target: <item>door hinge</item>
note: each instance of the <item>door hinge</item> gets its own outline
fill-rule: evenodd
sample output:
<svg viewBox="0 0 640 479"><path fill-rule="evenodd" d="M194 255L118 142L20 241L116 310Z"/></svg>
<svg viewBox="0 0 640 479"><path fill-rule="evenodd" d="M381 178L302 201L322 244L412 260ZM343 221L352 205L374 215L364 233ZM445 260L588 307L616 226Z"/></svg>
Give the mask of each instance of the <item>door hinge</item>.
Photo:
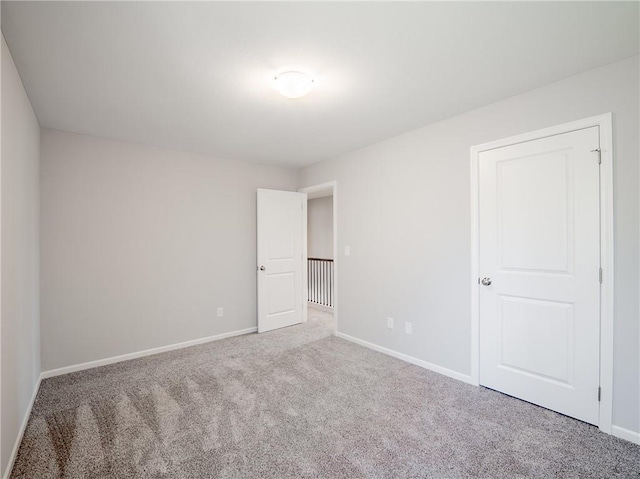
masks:
<svg viewBox="0 0 640 479"><path fill-rule="evenodd" d="M591 152L597 152L598 154L598 164L601 164L601 149L598 148L598 149L591 150Z"/></svg>
<svg viewBox="0 0 640 479"><path fill-rule="evenodd" d="M603 272L602 268L599 268L599 283L602 284L603 282Z"/></svg>
<svg viewBox="0 0 640 479"><path fill-rule="evenodd" d="M598 400L600 403L601 399L601 387L598 387Z"/></svg>

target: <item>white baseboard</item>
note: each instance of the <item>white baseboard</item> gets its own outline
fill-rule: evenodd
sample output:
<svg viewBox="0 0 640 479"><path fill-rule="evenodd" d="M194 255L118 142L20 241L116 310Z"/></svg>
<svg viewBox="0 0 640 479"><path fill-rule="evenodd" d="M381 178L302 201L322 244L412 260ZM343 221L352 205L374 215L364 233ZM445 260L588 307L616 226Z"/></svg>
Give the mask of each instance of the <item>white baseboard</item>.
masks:
<svg viewBox="0 0 640 479"><path fill-rule="evenodd" d="M42 372L37 381L28 407L24 417L6 469L2 477L8 479L13 468L17 453L25 431L42 380L48 378L137 358L211 342L227 338L253 333L257 331L256 327L245 329L165 346L84 363ZM432 371L469 384L473 384L470 376L410 356L336 331L335 336ZM612 429L612 435L640 445L640 432L633 431L614 425Z"/></svg>
<svg viewBox="0 0 640 479"><path fill-rule="evenodd" d="M20 445L26 429L29 418L43 378L42 374L40 374L35 385L34 390L20 428L5 471L3 475L3 479L8 479L13 468L18 451Z"/></svg>
<svg viewBox="0 0 640 479"><path fill-rule="evenodd" d="M640 432L633 431L617 426L613 425L611 434L616 437L629 441L636 444L640 445Z"/></svg>
<svg viewBox="0 0 640 479"><path fill-rule="evenodd" d="M475 385L472 381L470 376L430 363L366 341L336 331L335 336L368 348L388 355L435 372L469 384ZM640 432L629 430L613 424L611 434L614 436L636 444L640 445Z"/></svg>
<svg viewBox="0 0 640 479"><path fill-rule="evenodd" d="M253 333L257 331L256 327L245 329L203 338L183 342L160 347L146 350L79 364L47 371L42 372L39 377L35 386L31 400L26 412L6 469L3 475L3 479L8 479L12 471L19 447L21 442L42 380L48 378L70 373L142 357L197 345L232 337Z"/></svg>
<svg viewBox="0 0 640 479"><path fill-rule="evenodd" d="M430 363L396 351L356 338L336 331L335 336L368 348L388 355L429 370L452 378L469 384L473 384L470 376L447 368Z"/></svg>
<svg viewBox="0 0 640 479"><path fill-rule="evenodd" d="M245 329L203 338L183 342L122 355L83 363L75 365L50 370L42 372L42 378L44 379L79 371L116 363L129 360L188 347L228 338L257 332L257 327L255 327Z"/></svg>

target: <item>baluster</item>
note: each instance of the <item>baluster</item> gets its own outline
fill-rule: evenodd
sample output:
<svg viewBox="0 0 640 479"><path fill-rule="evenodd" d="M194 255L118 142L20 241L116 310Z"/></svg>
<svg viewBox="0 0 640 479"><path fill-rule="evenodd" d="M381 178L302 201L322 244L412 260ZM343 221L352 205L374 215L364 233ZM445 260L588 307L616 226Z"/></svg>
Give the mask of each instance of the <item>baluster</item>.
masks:
<svg viewBox="0 0 640 479"><path fill-rule="evenodd" d="M323 261L323 305L327 305L326 291L327 271L326 269L327 263L326 261Z"/></svg>
<svg viewBox="0 0 640 479"><path fill-rule="evenodd" d="M318 261L318 268L319 272L318 283L318 303L322 305L322 279L323 275L322 266L322 261Z"/></svg>
<svg viewBox="0 0 640 479"><path fill-rule="evenodd" d="M310 274L311 262L309 259L307 262L307 298L309 302L311 299L310 291L311 285L311 278Z"/></svg>
<svg viewBox="0 0 640 479"><path fill-rule="evenodd" d="M319 261L320 271L320 277L319 284L320 296L319 300L320 304L323 304L323 286L324 274L324 270L323 265L324 267L324 263L323 261Z"/></svg>
<svg viewBox="0 0 640 479"><path fill-rule="evenodd" d="M324 261L320 261L321 269L321 270L320 291L321 295L320 301L323 306L324 304Z"/></svg>
<svg viewBox="0 0 640 479"><path fill-rule="evenodd" d="M311 263L313 263L312 282L312 293L313 301L315 304L316 300L316 283L315 279L316 275L316 262L315 260Z"/></svg>
<svg viewBox="0 0 640 479"><path fill-rule="evenodd" d="M328 265L331 269L331 275L329 278L329 307L330 305L333 309L333 261Z"/></svg>
<svg viewBox="0 0 640 479"><path fill-rule="evenodd" d="M325 276L324 289L325 301L325 305L329 305L328 296L328 280L329 276L328 265L329 265L328 261L325 261Z"/></svg>

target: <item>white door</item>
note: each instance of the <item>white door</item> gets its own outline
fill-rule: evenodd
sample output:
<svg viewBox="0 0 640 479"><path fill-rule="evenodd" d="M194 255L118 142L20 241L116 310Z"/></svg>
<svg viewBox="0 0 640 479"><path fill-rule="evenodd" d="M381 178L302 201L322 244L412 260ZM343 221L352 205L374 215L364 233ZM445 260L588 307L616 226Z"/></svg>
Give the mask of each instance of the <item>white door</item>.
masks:
<svg viewBox="0 0 640 479"><path fill-rule="evenodd" d="M303 319L303 302L304 254L303 247L307 199L305 193L257 189L257 242L258 278L257 282L258 300L258 333L301 323Z"/></svg>
<svg viewBox="0 0 640 479"><path fill-rule="evenodd" d="M482 152L479 157L480 273L482 279L480 289L480 383L488 387L593 424L598 424L600 271L599 246L599 156L599 128L593 127Z"/></svg>

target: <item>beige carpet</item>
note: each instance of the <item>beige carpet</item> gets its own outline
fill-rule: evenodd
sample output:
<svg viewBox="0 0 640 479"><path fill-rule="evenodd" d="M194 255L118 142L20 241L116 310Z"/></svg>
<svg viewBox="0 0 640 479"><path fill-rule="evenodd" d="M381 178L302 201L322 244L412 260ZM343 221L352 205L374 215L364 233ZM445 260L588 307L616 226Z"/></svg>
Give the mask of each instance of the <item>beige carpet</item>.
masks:
<svg viewBox="0 0 640 479"><path fill-rule="evenodd" d="M420 478L640 478L640 447L598 432L597 428L486 389L473 387L333 337L331 316L316 312L307 324L258 335L249 335L45 380L42 384L11 478Z"/></svg>

